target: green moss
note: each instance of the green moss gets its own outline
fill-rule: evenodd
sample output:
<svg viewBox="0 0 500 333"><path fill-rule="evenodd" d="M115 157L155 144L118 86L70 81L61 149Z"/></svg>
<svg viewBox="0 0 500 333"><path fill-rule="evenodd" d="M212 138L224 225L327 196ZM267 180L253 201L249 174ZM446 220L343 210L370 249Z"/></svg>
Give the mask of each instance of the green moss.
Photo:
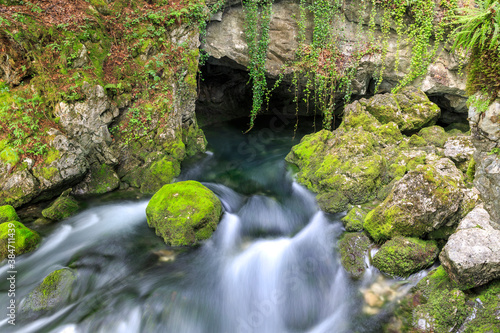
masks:
<svg viewBox="0 0 500 333"><path fill-rule="evenodd" d="M69 217L76 213L79 209L79 205L77 201L73 197L63 194L58 198L47 208L42 211L42 215L46 218L56 221L60 221Z"/></svg>
<svg viewBox="0 0 500 333"><path fill-rule="evenodd" d="M406 277L413 273L417 272L432 265L436 259L439 252L437 245L435 241L426 241L415 238L396 237L385 243L375 255L373 259L373 265L383 272L393 276Z"/></svg>
<svg viewBox="0 0 500 333"><path fill-rule="evenodd" d="M427 127L420 130L421 131L417 134L420 136L429 144L442 148L444 145L449 136L442 127L438 126L430 126L432 127Z"/></svg>
<svg viewBox="0 0 500 333"><path fill-rule="evenodd" d="M475 177L476 166L476 162L472 156L471 159L468 165L466 173L466 180L471 183L474 181Z"/></svg>
<svg viewBox="0 0 500 333"><path fill-rule="evenodd" d="M59 159L60 157L60 153L58 150L52 149L50 150L49 150L45 158L45 163L46 165L50 165L53 162Z"/></svg>
<svg viewBox="0 0 500 333"><path fill-rule="evenodd" d="M58 174L59 174L59 170L57 168L53 167L42 167L38 168L34 168L33 173L37 178L43 178L47 180L50 180Z"/></svg>
<svg viewBox="0 0 500 333"><path fill-rule="evenodd" d="M47 276L46 276L40 285L35 288L28 296L22 308L22 311L32 311L36 312L41 311L51 310L64 304L64 303L71 295L72 289L76 280L76 275L72 270L65 268L54 271Z"/></svg>
<svg viewBox="0 0 500 333"><path fill-rule="evenodd" d="M9 164L12 166L18 163L20 159L20 158L17 152L12 148L8 146L7 147L3 149L0 153L0 158L5 164Z"/></svg>
<svg viewBox="0 0 500 333"><path fill-rule="evenodd" d="M193 181L186 181L163 186L152 198L148 205L146 210L148 225L156 229L156 234L164 239L165 243L174 246L179 246L196 245L201 241L209 237L217 227L222 210L222 206L216 195L200 183Z"/></svg>
<svg viewBox="0 0 500 333"><path fill-rule="evenodd" d="M120 180L115 173L113 167L106 164L102 164L97 168L91 170L91 179L88 185L89 187L89 192L93 194L103 194L111 191L119 187Z"/></svg>
<svg viewBox="0 0 500 333"><path fill-rule="evenodd" d="M338 192L323 192L317 196L317 200L319 205L322 210L333 213L341 212L346 210L349 202L349 200L346 196L341 193L337 191Z"/></svg>
<svg viewBox="0 0 500 333"><path fill-rule="evenodd" d="M346 231L350 232L361 231L363 228L363 222L366 215L366 212L362 209L358 207L354 206L342 220L343 223L345 227Z"/></svg>
<svg viewBox="0 0 500 333"><path fill-rule="evenodd" d="M367 267L365 260L368 251L372 244L366 234L362 233L358 233L345 233L339 241L339 247L342 266L344 267L351 277L358 279L363 275Z"/></svg>
<svg viewBox="0 0 500 333"><path fill-rule="evenodd" d="M18 255L34 250L40 241L41 239L38 233L26 227L21 223L17 221L11 221L0 224L0 260L7 258L9 254L9 234L9 230L14 230L14 242L10 244L14 249L15 254Z"/></svg>
<svg viewBox="0 0 500 333"><path fill-rule="evenodd" d="M2 223L10 221L20 221L20 220L15 210L12 206L8 205L3 205L5 206L0 206L0 223Z"/></svg>
<svg viewBox="0 0 500 333"><path fill-rule="evenodd" d="M180 163L176 160L169 157L164 157L152 163L150 167L142 175L143 179L140 186L142 193L153 193L159 190L163 185L171 183L174 179L174 178L180 174Z"/></svg>
<svg viewBox="0 0 500 333"><path fill-rule="evenodd" d="M420 136L414 134L410 137L409 144L410 146L419 147L427 146L426 145L427 143L425 139Z"/></svg>
<svg viewBox="0 0 500 333"><path fill-rule="evenodd" d="M482 287L475 290L469 298L476 301L476 307L478 311L472 320L466 324L466 328L464 333L493 333L498 332L499 327L500 303L500 280L496 280ZM481 302L480 304L477 300Z"/></svg>

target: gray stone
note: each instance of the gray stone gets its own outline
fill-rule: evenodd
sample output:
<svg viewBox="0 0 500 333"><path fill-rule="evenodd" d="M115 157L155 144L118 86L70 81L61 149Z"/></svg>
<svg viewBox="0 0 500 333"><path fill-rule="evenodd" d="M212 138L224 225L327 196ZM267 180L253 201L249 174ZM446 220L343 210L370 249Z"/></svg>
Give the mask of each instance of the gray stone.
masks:
<svg viewBox="0 0 500 333"><path fill-rule="evenodd" d="M500 277L500 231L493 228L490 223L490 218L488 213L483 207L478 206L467 215L460 223L456 232L450 238L440 254L440 260L450 277L458 284L461 289L468 289L482 285Z"/></svg>

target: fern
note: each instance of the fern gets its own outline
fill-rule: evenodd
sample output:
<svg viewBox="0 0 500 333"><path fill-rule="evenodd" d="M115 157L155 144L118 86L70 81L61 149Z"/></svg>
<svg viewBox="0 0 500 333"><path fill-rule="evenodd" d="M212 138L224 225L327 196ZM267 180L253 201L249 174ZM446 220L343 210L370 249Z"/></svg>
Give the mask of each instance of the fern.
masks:
<svg viewBox="0 0 500 333"><path fill-rule="evenodd" d="M499 45L500 31L500 3L496 0L486 0L482 1L476 1L476 7L464 7L456 10L458 15L452 16L453 22L457 27L454 31L455 41L451 50L462 49L467 52L476 48L481 49L487 48L490 49L498 49Z"/></svg>

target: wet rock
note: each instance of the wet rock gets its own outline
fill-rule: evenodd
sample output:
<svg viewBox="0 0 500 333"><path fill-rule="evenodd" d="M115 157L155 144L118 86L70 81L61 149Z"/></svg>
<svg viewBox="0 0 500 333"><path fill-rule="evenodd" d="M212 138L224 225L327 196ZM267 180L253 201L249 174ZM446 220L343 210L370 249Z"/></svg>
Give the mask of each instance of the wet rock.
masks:
<svg viewBox="0 0 500 333"><path fill-rule="evenodd" d="M398 235L413 237L419 237L445 226L451 226L457 223L459 218L464 186L461 173L449 159L441 159L425 165L420 165L405 175L395 186L383 203L367 214L364 224L364 228L376 242L381 242Z"/></svg>
<svg viewBox="0 0 500 333"><path fill-rule="evenodd" d="M20 221L18 216L13 206L7 205L3 205L5 206L0 206L0 223L2 223L12 221Z"/></svg>
<svg viewBox="0 0 500 333"><path fill-rule="evenodd" d="M406 277L432 265L437 258L439 250L435 241L426 241L414 238L407 238L398 236L390 240L383 245L373 258L373 265L383 272L393 276Z"/></svg>
<svg viewBox="0 0 500 333"><path fill-rule="evenodd" d="M26 227L21 223L17 221L8 221L0 224L0 261L8 257L10 253L8 248L9 242L9 238L14 238L15 240L14 244L10 243L11 246L12 244L15 248L15 255L18 255L32 251L36 248L41 239L38 233ZM14 230L13 234L9 231ZM14 237L8 236L10 235L14 235Z"/></svg>
<svg viewBox="0 0 500 333"><path fill-rule="evenodd" d="M396 123L401 131L413 131L418 130L423 127L434 125L439 117L441 112L438 106L429 100L427 96L421 91L413 87L405 87L395 94L389 93L376 95L369 99L361 99L360 103L366 107L367 111L383 124L390 122Z"/></svg>
<svg viewBox="0 0 500 333"><path fill-rule="evenodd" d="M467 289L485 284L495 279L500 278L500 231L493 228L490 224L490 217L488 213L482 206L478 206L467 215L460 223L456 232L451 236L440 254L440 259L444 268L452 279L462 289Z"/></svg>
<svg viewBox="0 0 500 333"><path fill-rule="evenodd" d="M351 277L357 279L362 277L367 267L368 267L365 259L367 255L367 252L373 244L365 233L345 233L339 242L339 247L342 265Z"/></svg>
<svg viewBox="0 0 500 333"><path fill-rule="evenodd" d="M388 326L388 331L391 332L393 328L400 332L458 332L462 324L470 313L471 309L466 295L463 291L456 289L453 285L446 272L441 266L432 271L415 286L408 295L400 301L400 305Z"/></svg>
<svg viewBox="0 0 500 333"><path fill-rule="evenodd" d="M155 229L157 235L163 238L167 245L178 246L198 245L202 240L209 238L216 229L222 212L222 206L220 200L216 197L214 193L200 183L193 181L186 181L177 183L165 185L153 196L146 209L146 213L149 226Z"/></svg>
<svg viewBox="0 0 500 333"><path fill-rule="evenodd" d="M42 211L42 215L46 218L55 221L59 221L67 218L71 216L76 213L79 209L79 205L77 201L73 197L69 195L72 189L66 191L58 198L47 208Z"/></svg>
<svg viewBox="0 0 500 333"><path fill-rule="evenodd" d="M38 317L43 314L61 307L70 298L73 287L76 281L76 275L74 271L68 268L64 268L55 271L46 276L40 285L38 285L21 303L20 308L20 312L24 315L31 318Z"/></svg>

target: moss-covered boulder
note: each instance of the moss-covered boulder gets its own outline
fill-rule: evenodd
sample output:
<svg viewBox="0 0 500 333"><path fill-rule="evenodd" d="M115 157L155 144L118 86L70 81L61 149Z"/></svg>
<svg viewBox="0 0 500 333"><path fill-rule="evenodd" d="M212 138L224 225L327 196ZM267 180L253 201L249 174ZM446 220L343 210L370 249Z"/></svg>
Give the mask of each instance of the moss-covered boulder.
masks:
<svg viewBox="0 0 500 333"><path fill-rule="evenodd" d="M361 104L355 102L345 107L345 114L343 122L339 128L333 132L323 130L313 134L305 136L299 144L293 147L285 160L298 166L297 180L313 191L319 193L318 202L323 210L334 213L346 210L348 203L355 204L364 203L374 198L380 186L390 182L391 178L386 174L386 166L398 153L398 143L402 142L403 138L396 124L390 123L383 125L367 112Z"/></svg>
<svg viewBox="0 0 500 333"><path fill-rule="evenodd" d="M413 237L419 237L445 226L452 226L457 224L461 214L461 205L464 195L463 191L464 185L461 173L449 159L441 159L430 164L420 165L405 175L395 186L387 198L378 206L368 213L364 222L364 228L376 242L382 242L398 235Z"/></svg>
<svg viewBox="0 0 500 333"><path fill-rule="evenodd" d="M357 206L353 206L345 217L343 217L341 221L342 221L346 230L346 231L351 232L361 231L363 228L363 222L367 213L365 210Z"/></svg>
<svg viewBox="0 0 500 333"><path fill-rule="evenodd" d="M166 244L174 246L181 246L196 245L201 241L210 237L217 227L222 211L222 206L220 201L214 193L200 183L195 181L186 181L165 185L153 196L148 205L146 211L148 225L155 229L157 235L163 238Z"/></svg>
<svg viewBox="0 0 500 333"><path fill-rule="evenodd" d="M365 233L359 233L355 232L353 233L345 233L339 241L339 247L342 265L352 278L359 279L364 273L367 267L367 264L365 260L368 250L373 244Z"/></svg>
<svg viewBox="0 0 500 333"><path fill-rule="evenodd" d="M383 245L373 258L373 265L383 272L393 276L406 277L432 265L438 256L439 250L435 241L426 241L415 238L407 238L398 236L390 240Z"/></svg>
<svg viewBox="0 0 500 333"><path fill-rule="evenodd" d="M5 206L0 206L0 223L2 223L10 221L19 221L19 218L15 210L12 206L8 205L3 205Z"/></svg>
<svg viewBox="0 0 500 333"><path fill-rule="evenodd" d="M41 239L38 233L26 227L21 223L17 221L11 221L0 224L0 261L6 258L8 258L9 254L13 254L18 255L32 251L36 248ZM9 248L9 244L15 248Z"/></svg>
<svg viewBox="0 0 500 333"><path fill-rule="evenodd" d="M46 312L61 307L70 298L73 287L76 281L76 275L74 271L68 268L64 268L55 271L46 276L40 285L37 286L22 302L20 306L21 312L34 315Z"/></svg>
<svg viewBox="0 0 500 333"><path fill-rule="evenodd" d="M71 216L79 210L79 203L68 193L72 190L70 189L62 194L48 207L42 211L42 215L46 218L51 220L58 221L65 219Z"/></svg>
<svg viewBox="0 0 500 333"><path fill-rule="evenodd" d="M420 90L414 87L405 87L397 93L378 94L367 100L361 98L360 103L365 106L368 112L374 116L377 120L383 124L391 122L396 123L401 131L415 131L423 127L434 125L439 117L441 112L438 106L429 100L427 96Z"/></svg>
<svg viewBox="0 0 500 333"><path fill-rule="evenodd" d="M444 145L449 136L442 127L435 125L437 126L432 126L424 128L423 128L419 131L418 135L424 139L427 144L436 146L442 148Z"/></svg>
<svg viewBox="0 0 500 333"><path fill-rule="evenodd" d="M459 290L454 288L452 282L444 270L441 266L431 272L417 284L405 298L401 300L399 308L396 310L395 315L386 331L390 332L394 331L401 332L434 332L438 333L453 332L457 332L466 319L471 313L471 308L468 304L466 294Z"/></svg>
<svg viewBox="0 0 500 333"><path fill-rule="evenodd" d="M465 321L464 326L465 328L464 333L492 333L500 331L500 280L496 280L489 284L471 291L469 297L470 301L474 301L474 308L472 312L475 316L468 316Z"/></svg>

